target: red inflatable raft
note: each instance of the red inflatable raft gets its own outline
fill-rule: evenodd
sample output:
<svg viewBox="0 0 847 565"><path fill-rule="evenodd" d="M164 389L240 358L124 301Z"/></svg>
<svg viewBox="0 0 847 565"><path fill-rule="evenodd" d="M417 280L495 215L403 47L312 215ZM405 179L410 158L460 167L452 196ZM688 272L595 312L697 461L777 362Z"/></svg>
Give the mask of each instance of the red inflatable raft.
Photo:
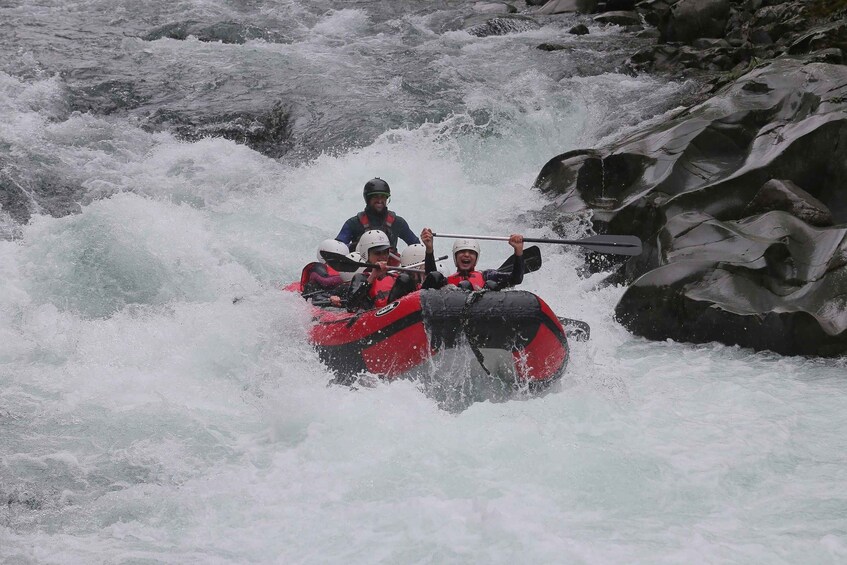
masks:
<svg viewBox="0 0 847 565"><path fill-rule="evenodd" d="M321 360L342 380L367 372L389 378L403 376L455 350L471 351L482 371L518 385L526 384L533 388L548 384L561 376L567 364L569 351L566 334L559 320L544 301L530 292L515 290L502 292L488 291L469 292L443 289L416 291L380 309L351 313L335 310L315 309L315 325L311 328L309 337L319 353Z"/></svg>

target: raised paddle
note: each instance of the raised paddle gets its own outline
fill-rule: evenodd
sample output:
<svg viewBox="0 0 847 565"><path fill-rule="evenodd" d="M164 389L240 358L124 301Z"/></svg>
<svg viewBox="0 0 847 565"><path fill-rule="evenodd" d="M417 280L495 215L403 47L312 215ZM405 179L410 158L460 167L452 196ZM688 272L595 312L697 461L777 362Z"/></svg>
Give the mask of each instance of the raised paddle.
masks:
<svg viewBox="0 0 847 565"><path fill-rule="evenodd" d="M629 235L597 235L575 240L535 238L524 238L523 242L536 243L545 243L565 245L578 245L595 252L631 256L639 256L642 251L642 242L638 237ZM486 240L508 241L510 237L500 236L486 236L438 233L432 233L433 237L454 238Z"/></svg>
<svg viewBox="0 0 847 565"><path fill-rule="evenodd" d="M418 268L425 265L425 261L421 261L421 262L414 263L406 266L409 268L415 268L419 270ZM436 262L442 261L448 258L447 254L442 256L435 259Z"/></svg>
<svg viewBox="0 0 847 565"><path fill-rule="evenodd" d="M327 251L321 251L321 255L331 267L340 272L353 272L362 267L378 268L377 264L356 261L344 255ZM405 267L389 266L388 270L417 273L421 273L421 270L417 268ZM442 261L446 256L441 259Z"/></svg>
<svg viewBox="0 0 847 565"><path fill-rule="evenodd" d="M523 249L524 269L524 273L528 273L538 271L542 265L542 260L540 250L537 245ZM511 273L514 267L515 256L511 255L497 270L498 272L507 273Z"/></svg>

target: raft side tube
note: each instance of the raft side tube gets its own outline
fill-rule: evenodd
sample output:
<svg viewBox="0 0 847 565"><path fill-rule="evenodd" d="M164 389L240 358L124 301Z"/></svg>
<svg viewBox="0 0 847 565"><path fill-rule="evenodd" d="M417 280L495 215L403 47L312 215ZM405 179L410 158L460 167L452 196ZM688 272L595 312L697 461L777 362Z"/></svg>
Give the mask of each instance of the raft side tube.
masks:
<svg viewBox="0 0 847 565"><path fill-rule="evenodd" d="M420 291L407 295L383 308L354 314L341 312L319 316L310 332L310 339L317 349L321 360L338 375L355 375L366 371L390 378L396 377L410 371L442 351L470 346L485 371L492 371L502 377L532 383L549 382L559 377L565 369L568 358L567 338L561 323L543 300L527 291L492 292L484 291L469 292L442 289ZM503 359L511 359L511 370L503 372Z"/></svg>

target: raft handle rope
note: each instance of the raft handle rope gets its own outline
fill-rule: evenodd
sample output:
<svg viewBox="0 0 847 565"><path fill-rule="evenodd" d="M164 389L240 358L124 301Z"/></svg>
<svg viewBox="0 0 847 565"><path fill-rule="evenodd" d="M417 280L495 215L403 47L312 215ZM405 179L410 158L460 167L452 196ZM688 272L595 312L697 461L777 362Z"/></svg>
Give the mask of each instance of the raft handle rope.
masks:
<svg viewBox="0 0 847 565"><path fill-rule="evenodd" d="M470 292L465 302L460 315L460 321L462 332L467 339L470 348L484 372L490 377L491 373L484 364L484 357L474 339L469 336L467 331L470 314L469 310L472 305L488 291L487 288Z"/></svg>

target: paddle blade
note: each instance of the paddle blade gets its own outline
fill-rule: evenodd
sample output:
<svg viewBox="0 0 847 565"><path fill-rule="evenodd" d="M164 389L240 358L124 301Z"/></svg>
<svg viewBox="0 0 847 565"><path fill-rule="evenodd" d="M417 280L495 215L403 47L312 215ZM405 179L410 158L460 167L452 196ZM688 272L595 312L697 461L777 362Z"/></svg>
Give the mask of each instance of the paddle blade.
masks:
<svg viewBox="0 0 847 565"><path fill-rule="evenodd" d="M578 240L573 242L591 251L601 253L631 256L639 256L642 252L642 242L638 237L626 235L597 235Z"/></svg>
<svg viewBox="0 0 847 565"><path fill-rule="evenodd" d="M532 246L524 249L523 254L525 268L524 273L534 272L540 269L542 264L542 260L540 250L538 246ZM498 272L507 273L513 272L515 256L511 255L497 270Z"/></svg>
<svg viewBox="0 0 847 565"><path fill-rule="evenodd" d="M532 246L525 249L523 254L525 267L525 273L538 271L542 265L542 259L540 249L538 246Z"/></svg>
<svg viewBox="0 0 847 565"><path fill-rule="evenodd" d="M588 341L590 338L590 327L588 323L580 320L558 317L559 320L563 327L568 338L577 341Z"/></svg>
<svg viewBox="0 0 847 565"><path fill-rule="evenodd" d="M368 266L368 264L355 261L344 255L327 251L321 251L321 255L329 266L340 272L354 272L364 266Z"/></svg>

